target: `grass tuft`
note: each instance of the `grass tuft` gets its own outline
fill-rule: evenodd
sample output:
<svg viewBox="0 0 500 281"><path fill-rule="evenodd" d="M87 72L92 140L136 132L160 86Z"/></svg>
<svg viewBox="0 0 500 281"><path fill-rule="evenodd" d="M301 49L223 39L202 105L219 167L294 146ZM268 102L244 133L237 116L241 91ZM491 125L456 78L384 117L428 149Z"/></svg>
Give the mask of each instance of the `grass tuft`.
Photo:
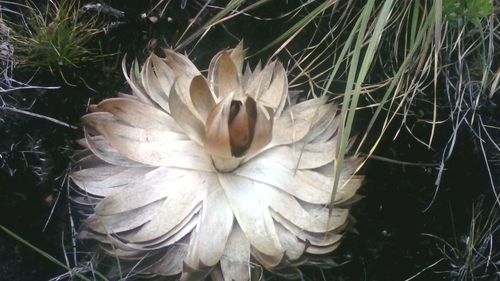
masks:
<svg viewBox="0 0 500 281"><path fill-rule="evenodd" d="M14 51L14 57L15 67L22 69L39 70L48 70L53 74L57 74L69 83L65 76L65 71L78 69L82 64L95 61L101 56L98 50L90 47L91 41L103 30L96 16L86 15L80 7L79 1L73 0L66 1L48 1L45 7L41 8L30 2L25 5L19 4L13 6L20 11L7 10L12 18L7 24L10 31L9 37L11 46Z"/></svg>

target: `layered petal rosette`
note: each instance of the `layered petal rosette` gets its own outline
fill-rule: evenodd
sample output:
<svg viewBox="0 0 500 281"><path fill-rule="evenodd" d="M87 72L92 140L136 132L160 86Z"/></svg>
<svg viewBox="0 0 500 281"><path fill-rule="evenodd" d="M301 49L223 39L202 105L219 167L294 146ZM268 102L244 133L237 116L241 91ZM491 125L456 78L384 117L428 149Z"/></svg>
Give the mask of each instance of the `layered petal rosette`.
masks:
<svg viewBox="0 0 500 281"><path fill-rule="evenodd" d="M331 201L338 130L341 120L336 116L337 108L323 97L297 102L297 97L288 93L287 75L281 63L275 61L253 70L244 65L245 51L240 43L236 48L220 52L211 60L206 79L188 58L171 50L164 50L164 58L152 53L140 69L135 63L129 73L124 72L133 94L105 100L91 107L91 112L83 117L85 138L80 143L86 148L76 155L76 170L70 175L75 187L73 199L89 216L84 222L80 237L96 239L107 253L132 264L142 261L141 274L179 276L182 280L201 280L208 277L218 280L248 280L260 267L292 277L296 266L315 256L330 253L339 245L348 219L348 203L352 201L363 177L353 175L360 159L348 158L345 162L333 205Z"/></svg>

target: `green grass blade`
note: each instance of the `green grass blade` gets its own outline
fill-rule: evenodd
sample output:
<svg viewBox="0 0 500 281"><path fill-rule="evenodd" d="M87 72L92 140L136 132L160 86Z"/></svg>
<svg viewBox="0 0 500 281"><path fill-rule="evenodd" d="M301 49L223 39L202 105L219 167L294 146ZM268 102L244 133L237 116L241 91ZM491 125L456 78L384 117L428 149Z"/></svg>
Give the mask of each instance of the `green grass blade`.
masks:
<svg viewBox="0 0 500 281"><path fill-rule="evenodd" d="M210 29L217 22L225 16L231 12L237 7L243 4L247 0L233 0L228 3L224 9L223 9L213 17L200 28L198 29L192 34L184 40L182 42L178 42L177 46L174 48L177 50L182 49L192 42L193 41L199 38L204 33Z"/></svg>
<svg viewBox="0 0 500 281"><path fill-rule="evenodd" d="M29 242L19 236L2 225L0 225L0 228L10 236L22 243L41 255L45 258L57 265L71 272L72 270L71 268L46 252L35 246ZM92 280L77 272L72 272L73 275L76 276L82 280L87 281L92 281ZM101 277L103 281L104 280L108 280L105 276L98 272L95 272L97 276Z"/></svg>
<svg viewBox="0 0 500 281"><path fill-rule="evenodd" d="M387 89L379 103L379 105L376 109L368 125L367 130L361 142L360 146L363 144L372 129L375 122L383 109L384 105L388 102L390 97L394 97L391 101L392 104L395 95L394 91L407 71L411 63L415 61L415 56L418 51L424 49L426 44L430 44L429 31L433 29L434 20L433 15L435 12L434 5L430 11L422 26L418 32L413 45L411 45L409 50L395 75L391 79L391 81ZM383 127L376 142L378 143L382 137L383 134L387 128L390 121L384 123ZM402 102L398 107L398 108L391 111L397 112L402 105ZM405 100L407 93L400 98ZM374 151L375 147L372 147L370 154Z"/></svg>
<svg viewBox="0 0 500 281"><path fill-rule="evenodd" d="M258 55L264 52L281 42L292 38L312 21L315 19L330 6L334 4L337 1L326 0L319 6L295 24L288 30L259 50L255 53L249 56L252 57Z"/></svg>
<svg viewBox="0 0 500 281"><path fill-rule="evenodd" d="M384 4L377 17L376 23L358 72L358 64L362 49L363 41L366 35L366 31L369 19L376 1L368 1L361 16L362 18L360 27L354 50L348 77L341 113L345 121L342 130L339 150L337 159L335 162L335 176L332 191L332 196L331 201L334 201L340 178L341 171L352 129L352 126L363 83L374 59L376 50L378 48L382 34L386 25L393 6L393 1L389 0L384 2Z"/></svg>

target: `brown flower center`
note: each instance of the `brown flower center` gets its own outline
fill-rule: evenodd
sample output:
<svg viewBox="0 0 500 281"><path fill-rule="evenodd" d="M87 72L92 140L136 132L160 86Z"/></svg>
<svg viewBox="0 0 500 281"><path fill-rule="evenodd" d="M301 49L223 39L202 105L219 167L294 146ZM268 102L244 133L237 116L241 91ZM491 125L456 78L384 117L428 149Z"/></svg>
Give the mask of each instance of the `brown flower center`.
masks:
<svg viewBox="0 0 500 281"><path fill-rule="evenodd" d="M230 110L228 121L229 134L230 140L231 152L234 157L240 157L248 150L253 140L257 116L256 102L252 98L248 97L244 104L240 101L235 100L231 101Z"/></svg>

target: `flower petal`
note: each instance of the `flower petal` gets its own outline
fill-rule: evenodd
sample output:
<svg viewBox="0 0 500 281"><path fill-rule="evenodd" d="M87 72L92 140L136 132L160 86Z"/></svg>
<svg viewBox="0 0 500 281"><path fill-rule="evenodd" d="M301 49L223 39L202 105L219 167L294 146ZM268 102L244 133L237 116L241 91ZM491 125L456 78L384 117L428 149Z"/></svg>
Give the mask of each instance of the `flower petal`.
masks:
<svg viewBox="0 0 500 281"><path fill-rule="evenodd" d="M335 151L337 139L332 140L327 142L310 144L305 145L300 143L294 145L274 147L260 154L258 157L271 159L281 164L289 169L311 169L318 168L333 162L336 158Z"/></svg>
<svg viewBox="0 0 500 281"><path fill-rule="evenodd" d="M238 224L235 224L229 237L222 257L220 262L224 280L247 281L250 279L250 243L241 229Z"/></svg>
<svg viewBox="0 0 500 281"><path fill-rule="evenodd" d="M285 250L286 257L290 260L296 260L300 258L303 254L305 250L306 246L305 241L300 239L280 224L277 222L276 227L279 238L282 245Z"/></svg>
<svg viewBox="0 0 500 281"><path fill-rule="evenodd" d="M284 259L284 253L280 255L274 255L270 256L263 253L254 248L251 248L252 257L256 259L260 265L269 270L273 268L278 266Z"/></svg>
<svg viewBox="0 0 500 281"><path fill-rule="evenodd" d="M295 170L287 168L280 163L264 157L258 157L241 166L241 167L234 171L235 174L253 181L260 182L280 189L304 201L316 204L329 204L331 194L330 194L333 183L333 179L316 172L308 170Z"/></svg>
<svg viewBox="0 0 500 281"><path fill-rule="evenodd" d="M194 64L185 56L174 51L169 49L163 49L166 56L163 60L174 72L176 78L185 75L191 80L192 78L201 74Z"/></svg>
<svg viewBox="0 0 500 281"><path fill-rule="evenodd" d="M95 215L91 216L86 222L87 227L88 227L94 231L104 234L110 234L128 231L138 227L142 225L151 220L154 215L159 209L162 204L161 200L142 207L130 210L126 212L107 216L103 216Z"/></svg>
<svg viewBox="0 0 500 281"><path fill-rule="evenodd" d="M272 114L265 108L257 103L256 108L256 120L253 138L252 142L249 149L246 153L247 157L250 158L257 153L262 150L265 146L269 144L272 139L273 123L274 118ZM253 101L253 99L249 97L246 101Z"/></svg>
<svg viewBox="0 0 500 281"><path fill-rule="evenodd" d="M143 167L144 164L133 161L127 158L122 155L102 136L92 136L88 133L89 129L84 125L84 133L88 148L96 156L103 161L113 165L116 165L126 167Z"/></svg>
<svg viewBox="0 0 500 281"><path fill-rule="evenodd" d="M168 65L164 60L157 56L153 53L149 58L154 71L160 85L164 92L164 94L168 97L171 88L176 78L176 75L172 69Z"/></svg>
<svg viewBox="0 0 500 281"><path fill-rule="evenodd" d="M261 199L255 191L254 181L228 173L218 173L218 177L233 212L241 228L253 247L264 254L270 256L282 256L284 251L280 244L274 225L273 220L265 203Z"/></svg>
<svg viewBox="0 0 500 281"><path fill-rule="evenodd" d="M259 72L256 68L247 82L248 86L245 89L245 93L250 96L259 101L263 93L268 89L271 82L273 76L273 72L276 62L274 61L264 66L264 68Z"/></svg>
<svg viewBox="0 0 500 281"><path fill-rule="evenodd" d="M87 125L94 128L99 131L120 154L130 159L147 165L177 167L209 171L213 170L210 157L204 152L203 148L196 144L190 140L181 140L185 137L181 134L169 131L145 130L128 126L109 118L101 118L102 113L93 113L87 115L82 118Z"/></svg>
<svg viewBox="0 0 500 281"><path fill-rule="evenodd" d="M226 243L233 226L233 214L222 189L220 188L216 188L208 195L204 201L202 215L200 222L198 238L199 254L200 263L206 266L214 266L219 262L226 247Z"/></svg>
<svg viewBox="0 0 500 281"><path fill-rule="evenodd" d="M318 114L314 118L314 122L305 138L300 141L307 143L316 143L329 140L338 132L339 125L342 120L339 115L336 115L337 110L337 106L334 104L326 104L323 106L323 110L318 111Z"/></svg>
<svg viewBox="0 0 500 281"><path fill-rule="evenodd" d="M224 98L233 92L236 98L242 98L243 92L239 79L238 71L228 52L227 51L222 53L218 59L215 70L215 78L213 82L216 95L220 99Z"/></svg>
<svg viewBox="0 0 500 281"><path fill-rule="evenodd" d="M121 120L135 127L146 129L165 131L181 132L175 121L167 114L156 108L131 99L121 98L110 98L112 99L107 99L99 103L95 108L100 111L109 112Z"/></svg>
<svg viewBox="0 0 500 281"><path fill-rule="evenodd" d="M187 244L189 238L187 237L178 243L177 243L169 248L159 262L150 267L147 271L152 273L166 276L170 276L178 274L182 272L183 262L187 254L187 250L188 248Z"/></svg>
<svg viewBox="0 0 500 281"><path fill-rule="evenodd" d="M231 59L233 62L236 68L237 74L241 77L246 51L243 47L244 46L243 41L240 41L236 47L231 50L230 55Z"/></svg>
<svg viewBox="0 0 500 281"><path fill-rule="evenodd" d="M173 179L168 181L168 187L171 191L160 209L151 220L147 223L136 233L127 238L133 242L143 242L160 237L176 226L186 218L196 206L198 206L206 196L210 189L217 185L216 177L213 173L191 172L173 182ZM150 192L148 188L148 193Z"/></svg>
<svg viewBox="0 0 500 281"><path fill-rule="evenodd" d="M295 105L284 112L281 116L276 119L273 132L271 147L278 145L291 144L289 143L297 142L303 139L314 125L320 118L328 110L329 106L324 104L327 98L316 98Z"/></svg>
<svg viewBox="0 0 500 281"><path fill-rule="evenodd" d="M186 104L183 102L178 93L178 85L177 80L172 88L169 99L170 101L170 106L171 114L174 119L184 131L190 138L198 143L198 144L203 145L205 137L205 127L203 123Z"/></svg>
<svg viewBox="0 0 500 281"><path fill-rule="evenodd" d="M215 107L210 114L207 120L206 127L206 136L205 147L208 152L213 155L225 158L232 158L230 139L229 134L229 126L228 121L230 114L230 110L233 94L230 94L220 102Z"/></svg>
<svg viewBox="0 0 500 281"><path fill-rule="evenodd" d="M134 95L137 98L142 102L149 105L153 105L152 101L146 95L144 90L140 84L136 80L136 72L138 72L137 62L136 61L132 62L132 66L130 70L130 77L127 73L126 61L126 57L125 55L122 61L122 70L125 78L127 82L131 88Z"/></svg>
<svg viewBox="0 0 500 281"><path fill-rule="evenodd" d="M205 280L206 276L211 272L212 267L206 267L200 263L199 254L199 249L198 228L191 233L191 237L188 246L188 252L186 257L184 261L183 271L178 281L198 281Z"/></svg>
<svg viewBox="0 0 500 281"><path fill-rule="evenodd" d="M317 246L326 246L331 245L337 243L342 239L343 235L336 232L338 230L324 233L314 233L305 231L284 218L279 214L275 212L272 212L273 216L275 220L299 239L306 242L307 244ZM342 230L346 222L345 220L342 225L338 228ZM345 213L345 210L340 212Z"/></svg>
<svg viewBox="0 0 500 281"><path fill-rule="evenodd" d="M215 106L216 104L213 96L204 77L200 75L193 78L191 82L190 89L190 97L194 107L202 119L201 121L205 124L208 117L211 111Z"/></svg>
<svg viewBox="0 0 500 281"><path fill-rule="evenodd" d="M339 226L331 223L335 221L328 219L330 218L327 213L322 213L320 217L315 217L302 207L302 205L291 195L268 185L260 183L254 183L255 187L257 193L262 195L261 198L270 208L300 228L310 232L323 233L330 231Z"/></svg>
<svg viewBox="0 0 500 281"><path fill-rule="evenodd" d="M322 255L330 253L336 249L340 246L340 242L327 246L323 247L317 246L312 246L312 245L306 248L306 252L310 254L317 255Z"/></svg>
<svg viewBox="0 0 500 281"><path fill-rule="evenodd" d="M98 196L102 197L110 195L128 184L130 180L140 176L152 170L149 168L129 168L118 166L105 166L103 167L85 169L73 172L70 175L71 180L81 189L86 193L88 193L94 196Z"/></svg>
<svg viewBox="0 0 500 281"><path fill-rule="evenodd" d="M283 66L280 62L276 62L273 67L271 75L272 79L268 88L262 89L262 93L257 100L264 105L273 109L273 110L279 117L283 109L286 101L288 90L288 81L286 72Z"/></svg>
<svg viewBox="0 0 500 281"><path fill-rule="evenodd" d="M149 98L155 102L156 104L166 112L169 112L168 93L170 92L171 84L167 89L163 88L159 81L160 77L157 76L154 71L151 56L157 56L153 54L149 57L148 57L142 67L141 74L141 81L146 92Z"/></svg>
<svg viewBox="0 0 500 281"><path fill-rule="evenodd" d="M197 172L192 172L185 170L167 168L161 167L139 178L131 179L128 185L117 192L103 199L95 208L95 213L102 216L111 215L129 211L138 208L145 206L154 202L165 198L173 193L177 192L182 189L182 185L190 181L189 176L196 176ZM143 196L138 196L139 193Z"/></svg>
<svg viewBox="0 0 500 281"><path fill-rule="evenodd" d="M142 242L138 243L128 243L133 247L142 251L152 251L157 249L161 249L169 246L174 245L182 239L189 235L195 228L198 224L200 219L200 215L201 205L198 205L196 208L192 209L190 213L177 225L161 236L157 238ZM131 236L135 234L135 232L129 232L120 234L119 238L126 241Z"/></svg>

